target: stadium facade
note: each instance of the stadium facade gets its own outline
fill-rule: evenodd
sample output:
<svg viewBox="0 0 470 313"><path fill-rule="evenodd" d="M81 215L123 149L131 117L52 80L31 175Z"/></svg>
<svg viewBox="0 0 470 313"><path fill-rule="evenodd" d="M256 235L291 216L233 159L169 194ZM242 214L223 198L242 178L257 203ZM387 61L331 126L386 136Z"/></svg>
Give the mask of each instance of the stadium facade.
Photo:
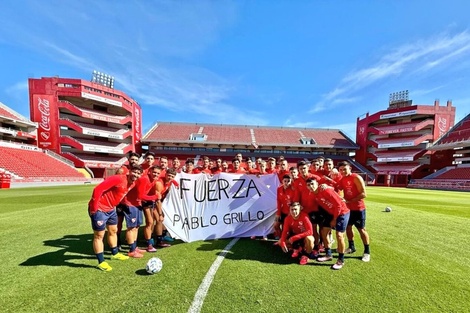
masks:
<svg viewBox="0 0 470 313"><path fill-rule="evenodd" d="M452 163L452 153L448 151L433 151L429 149L437 140L448 132L455 122L455 108L450 100L442 107L437 99L432 105L413 105L411 100L406 99L395 101L390 101L389 107L385 110L371 114L367 113L364 117L357 117L356 142L360 147L356 154L355 159L376 175L375 182L379 185L406 186L410 180L422 178Z"/></svg>
<svg viewBox="0 0 470 313"><path fill-rule="evenodd" d="M98 83L77 79L53 77L44 77L39 79L29 79L29 92L31 120L38 124L37 135L37 144L39 148L50 150L73 162L76 167L85 168L90 171L93 177L103 177L105 169L118 167L125 161L127 152L139 150L142 131L141 127L142 113L139 104L126 94L113 88Z"/></svg>

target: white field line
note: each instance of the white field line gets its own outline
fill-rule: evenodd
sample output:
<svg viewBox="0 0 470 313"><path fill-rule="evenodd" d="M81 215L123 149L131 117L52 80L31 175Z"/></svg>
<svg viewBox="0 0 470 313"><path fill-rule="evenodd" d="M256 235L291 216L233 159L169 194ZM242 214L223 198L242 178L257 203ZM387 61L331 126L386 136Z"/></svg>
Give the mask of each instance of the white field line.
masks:
<svg viewBox="0 0 470 313"><path fill-rule="evenodd" d="M196 293L192 303L187 313L200 313L205 298L215 275L218 269L225 257L225 256L239 239L240 238L234 238L222 251L218 256L211 266L199 287Z"/></svg>

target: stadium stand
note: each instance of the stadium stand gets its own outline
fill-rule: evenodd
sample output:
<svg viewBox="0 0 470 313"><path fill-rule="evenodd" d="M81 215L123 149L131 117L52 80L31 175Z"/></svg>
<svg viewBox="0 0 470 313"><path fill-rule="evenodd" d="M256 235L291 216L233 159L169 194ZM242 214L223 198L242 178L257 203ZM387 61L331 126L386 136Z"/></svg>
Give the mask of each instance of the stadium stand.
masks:
<svg viewBox="0 0 470 313"><path fill-rule="evenodd" d="M85 180L84 176L77 171L74 167L45 153L41 150L29 150L17 148L0 146L0 167L12 174L14 179L39 179L43 178L52 179L61 179L65 178L76 179L81 179Z"/></svg>

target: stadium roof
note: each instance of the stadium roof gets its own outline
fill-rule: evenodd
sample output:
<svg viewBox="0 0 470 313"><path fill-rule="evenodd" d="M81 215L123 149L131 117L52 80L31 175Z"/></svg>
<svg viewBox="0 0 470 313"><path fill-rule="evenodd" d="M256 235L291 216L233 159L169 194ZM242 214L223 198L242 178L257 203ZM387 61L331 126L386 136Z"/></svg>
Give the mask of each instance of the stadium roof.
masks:
<svg viewBox="0 0 470 313"><path fill-rule="evenodd" d="M157 122L153 128L143 137L142 143L182 143L189 144L197 142L208 144L224 144L251 145L255 148L265 146L293 146L306 147L304 146L350 149L354 150L359 148L357 144L341 131L337 129L325 129L282 127L257 126L249 125L231 125L217 124L195 123L161 122Z"/></svg>
<svg viewBox="0 0 470 313"><path fill-rule="evenodd" d="M29 125L35 125L37 124L33 122L20 114L7 106L1 102L0 103L0 118L1 118L14 121L19 121L25 123Z"/></svg>

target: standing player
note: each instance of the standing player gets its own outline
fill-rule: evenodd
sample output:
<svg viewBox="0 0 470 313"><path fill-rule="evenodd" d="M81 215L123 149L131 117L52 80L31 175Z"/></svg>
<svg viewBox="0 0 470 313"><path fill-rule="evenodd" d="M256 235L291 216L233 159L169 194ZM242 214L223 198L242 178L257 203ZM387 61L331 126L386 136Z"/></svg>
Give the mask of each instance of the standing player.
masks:
<svg viewBox="0 0 470 313"><path fill-rule="evenodd" d="M174 239L168 235L164 235L164 231L167 232L163 224L164 218L164 214L162 208L162 203L164 199L168 193L171 186L172 185L178 186L175 184L174 179L176 175L176 171L172 168L168 168L166 172L164 179L159 179L156 183L156 190L161 196L161 201L156 201L156 211L155 228L154 232L156 236L156 247L169 247L170 245L163 242L164 241L174 241Z"/></svg>
<svg viewBox="0 0 470 313"><path fill-rule="evenodd" d="M230 173L241 174L245 174L246 172L246 171L242 166L241 168L241 164L238 158L234 158L232 161L232 170L231 168Z"/></svg>
<svg viewBox="0 0 470 313"><path fill-rule="evenodd" d="M279 179L280 183L285 175L290 175L290 172L288 167L289 165L287 160L283 158L278 164L279 164L277 171L277 175Z"/></svg>
<svg viewBox="0 0 470 313"><path fill-rule="evenodd" d="M318 181L313 177L309 179L309 183L316 196L315 201L322 207L325 212L321 234L325 248L325 256L317 258L317 261L323 262L332 260L332 255L328 233L333 229L335 229L336 234L338 258L337 262L332 265L332 269L338 270L342 268L344 263L344 254L345 250L344 235L349 218L350 213L348 208L345 203L335 191L332 187L319 188Z"/></svg>
<svg viewBox="0 0 470 313"><path fill-rule="evenodd" d="M301 207L299 202L292 202L290 205L290 214L285 219L282 231L282 235L278 242L283 251L287 253L291 247L294 251L291 257L295 258L301 255L299 264L304 265L308 263L309 259L308 255L312 252L314 241L312 234L312 225L307 214L301 211Z"/></svg>
<svg viewBox="0 0 470 313"><path fill-rule="evenodd" d="M139 186L139 197L142 202L142 207L145 218L144 238L147 244L147 252L156 252L156 249L154 247L154 241L152 237L154 226L154 222L158 217L156 211L156 203L160 200L161 196L156 190L156 183L161 172L160 166L156 165L151 167L148 171L147 175L143 175L140 179L141 184Z"/></svg>
<svg viewBox="0 0 470 313"><path fill-rule="evenodd" d="M128 175L129 171L129 167L130 168L139 164L140 159L140 155L134 152L130 152L128 156L128 164L122 166L117 170L116 174ZM124 218L124 214L121 207L117 207L117 215L118 219L117 228L117 239L118 249L121 250L121 235Z"/></svg>
<svg viewBox="0 0 470 313"><path fill-rule="evenodd" d="M345 253L354 253L356 250L354 243L354 236L353 225L355 226L359 233L364 246L364 253L361 261L370 262L370 248L369 235L365 228L366 216L366 209L364 201L366 197L365 184L362 177L352 172L350 162L344 161L339 163L339 170L343 176L339 183L339 189L343 191L343 195L347 205L351 212L346 232L348 239L349 246Z"/></svg>
<svg viewBox="0 0 470 313"><path fill-rule="evenodd" d="M91 199L88 204L88 212L91 220L92 228L94 233L93 238L93 249L99 264L98 269L105 271L111 271L112 267L108 263L104 261L104 245L103 241L106 228L108 231L108 243L111 249L112 254L111 259L122 260L127 260L129 257L119 252L117 245L117 216L115 208L129 191L134 187L136 180L142 175L142 169L139 165L130 166L130 172L126 175L114 175L108 178L94 188Z"/></svg>

